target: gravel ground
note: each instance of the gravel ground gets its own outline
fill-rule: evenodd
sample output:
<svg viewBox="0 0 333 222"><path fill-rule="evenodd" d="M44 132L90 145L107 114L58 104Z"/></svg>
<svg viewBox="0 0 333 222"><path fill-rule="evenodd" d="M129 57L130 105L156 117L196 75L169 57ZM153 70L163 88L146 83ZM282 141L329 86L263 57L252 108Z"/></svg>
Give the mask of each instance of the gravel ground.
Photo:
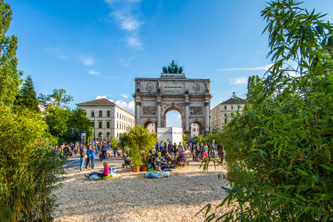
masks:
<svg viewBox="0 0 333 222"><path fill-rule="evenodd" d="M58 199L58 207L55 213L55 221L166 221L204 221L204 212L195 217L195 214L209 202L214 206L218 205L224 197L225 193L220 186L228 186L228 182L225 178L218 179L218 173L226 174L226 170L225 166L210 166L208 171L203 171L199 162L190 161L190 165L185 167L179 167L172 172L169 178L157 179L152 179L144 178L144 172L134 173L129 169L125 169L121 167L123 160L111 158L107 162L116 169L117 173L116 177L105 180L89 181L84 177L84 173L88 173L93 170L78 171L78 167L66 169L66 173L64 176L63 186L55 192ZM98 160L94 171L102 169L102 164Z"/></svg>

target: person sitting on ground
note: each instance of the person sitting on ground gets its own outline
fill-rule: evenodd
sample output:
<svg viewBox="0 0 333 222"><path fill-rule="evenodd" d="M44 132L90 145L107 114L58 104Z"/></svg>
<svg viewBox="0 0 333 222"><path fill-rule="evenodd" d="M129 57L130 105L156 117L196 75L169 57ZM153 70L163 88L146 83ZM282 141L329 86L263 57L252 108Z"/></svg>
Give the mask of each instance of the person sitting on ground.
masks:
<svg viewBox="0 0 333 222"><path fill-rule="evenodd" d="M106 161L105 163L104 161L103 166L104 164L104 168L103 172L92 172L88 174L86 174L84 175L88 178L93 175L98 175L98 176L103 178L107 176L108 174L109 176L110 170L110 169Z"/></svg>
<svg viewBox="0 0 333 222"><path fill-rule="evenodd" d="M172 158L170 154L168 153L165 155L165 159L168 164L172 161Z"/></svg>

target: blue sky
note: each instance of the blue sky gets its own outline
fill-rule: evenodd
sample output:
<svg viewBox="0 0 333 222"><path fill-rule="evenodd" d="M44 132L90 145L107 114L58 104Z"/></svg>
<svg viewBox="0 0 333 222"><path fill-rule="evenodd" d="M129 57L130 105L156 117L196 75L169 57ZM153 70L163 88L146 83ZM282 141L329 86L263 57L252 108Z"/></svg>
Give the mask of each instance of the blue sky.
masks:
<svg viewBox="0 0 333 222"><path fill-rule="evenodd" d="M211 82L211 108L231 97L234 91L241 97L245 97L247 77L254 74L262 75L271 62L266 56L268 51L266 34L262 34L265 24L259 13L267 5L264 0L119 0L6 0L12 6L13 18L9 33L18 36L18 49L19 69L24 72L24 77L31 75L35 85L36 92L47 94L55 88L63 88L74 97L71 107L78 103L95 99L104 96L126 108L133 109L134 77L159 77L163 66L168 66L173 59L183 68L188 78L209 78ZM333 0L305 0L304 7L330 14L326 18L333 22Z"/></svg>

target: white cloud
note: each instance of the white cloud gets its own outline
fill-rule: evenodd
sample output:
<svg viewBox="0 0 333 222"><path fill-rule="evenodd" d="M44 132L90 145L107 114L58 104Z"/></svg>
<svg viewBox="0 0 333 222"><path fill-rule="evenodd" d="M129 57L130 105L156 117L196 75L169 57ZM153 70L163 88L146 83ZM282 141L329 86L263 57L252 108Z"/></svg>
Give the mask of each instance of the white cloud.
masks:
<svg viewBox="0 0 333 222"><path fill-rule="evenodd" d="M120 95L125 99L128 99L129 97L129 95L123 94Z"/></svg>
<svg viewBox="0 0 333 222"><path fill-rule="evenodd" d="M114 103L125 109L133 113L134 113L134 108L135 104L134 101L131 101L128 103L122 100L118 100Z"/></svg>
<svg viewBox="0 0 333 222"><path fill-rule="evenodd" d="M121 29L128 31L134 31L138 29L141 26L142 22L140 21L135 17L127 10L119 11L114 11L114 12L110 14L113 15L118 21Z"/></svg>
<svg viewBox="0 0 333 222"><path fill-rule="evenodd" d="M88 56L80 56L80 58L79 58L82 64L86 66L91 66L95 64L95 61L92 57Z"/></svg>
<svg viewBox="0 0 333 222"><path fill-rule="evenodd" d="M126 40L128 46L134 48L141 49L144 47L142 47L143 45L141 41L138 37L137 35L133 35L129 37Z"/></svg>
<svg viewBox="0 0 333 222"><path fill-rule="evenodd" d="M93 70L89 70L88 72L90 75L94 75L95 76L99 75L99 71Z"/></svg>
<svg viewBox="0 0 333 222"><path fill-rule="evenodd" d="M96 99L104 99L102 98L107 99L107 97L108 96L96 96ZM111 103L112 102L115 100L111 99L108 99Z"/></svg>
<svg viewBox="0 0 333 222"><path fill-rule="evenodd" d="M226 68L215 70L218 71L222 71L220 72L225 71L247 71L262 70L267 70L274 64L270 64L263 66L259 67L255 67L241 68Z"/></svg>
<svg viewBox="0 0 333 222"><path fill-rule="evenodd" d="M109 15L115 19L121 29L126 31L127 32L127 36L125 39L126 44L127 42L127 46L134 48L141 49L143 45L138 35L139 30L143 23L139 18L140 17L136 14L138 13L133 13L133 9L136 3L140 2L140 0L105 0L105 1L108 5L111 11Z"/></svg>
<svg viewBox="0 0 333 222"><path fill-rule="evenodd" d="M248 80L248 77L244 76L242 77L240 77L234 78L230 80L231 82L231 84L236 85L246 85Z"/></svg>

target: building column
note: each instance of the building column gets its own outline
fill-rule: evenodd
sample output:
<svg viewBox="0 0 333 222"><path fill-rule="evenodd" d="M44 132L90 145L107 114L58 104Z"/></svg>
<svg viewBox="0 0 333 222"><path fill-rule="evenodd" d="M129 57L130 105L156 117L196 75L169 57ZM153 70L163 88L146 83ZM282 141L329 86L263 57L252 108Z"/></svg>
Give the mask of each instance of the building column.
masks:
<svg viewBox="0 0 333 222"><path fill-rule="evenodd" d="M161 127L161 98L159 95L157 98L157 119L156 117L157 121L157 128Z"/></svg>
<svg viewBox="0 0 333 222"><path fill-rule="evenodd" d="M189 114L190 116L189 109L189 105L190 104L186 103L186 107L185 118L185 123L186 127L185 125L185 130L188 131L190 130L189 119Z"/></svg>
<svg viewBox="0 0 333 222"><path fill-rule="evenodd" d="M210 111L209 102L205 102L205 133L209 132L209 113Z"/></svg>
<svg viewBox="0 0 333 222"><path fill-rule="evenodd" d="M140 117L141 113L140 115L141 103L141 98L138 96L137 96L135 101L136 107L135 116L136 120L136 124L139 125L140 125Z"/></svg>
<svg viewBox="0 0 333 222"><path fill-rule="evenodd" d="M184 132L189 140L191 139L190 136L191 138L190 125L189 118L190 114L189 105L189 95L185 95L185 132Z"/></svg>

